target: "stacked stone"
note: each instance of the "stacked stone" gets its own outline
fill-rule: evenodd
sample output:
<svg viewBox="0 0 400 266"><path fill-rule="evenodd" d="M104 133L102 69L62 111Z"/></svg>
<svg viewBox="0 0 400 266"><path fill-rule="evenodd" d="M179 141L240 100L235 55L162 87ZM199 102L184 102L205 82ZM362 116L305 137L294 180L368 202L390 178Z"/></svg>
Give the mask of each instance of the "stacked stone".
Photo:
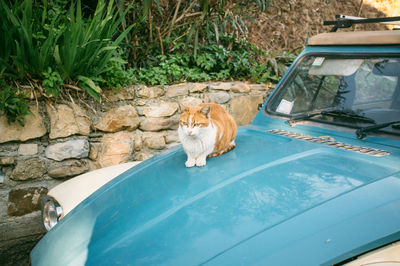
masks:
<svg viewBox="0 0 400 266"><path fill-rule="evenodd" d="M0 233L0 242L7 240L6 227L2 226L15 217L26 215L39 209L41 196L47 193L48 189L69 178L99 168L135 160L144 160L163 150L179 143L177 132L179 118L178 103L186 105L196 105L203 102L215 102L222 105L234 118L239 125L249 124L256 114L258 105L264 102L269 86L262 84L249 84L241 82L219 82L217 83L185 83L162 87L158 86L150 87L140 85L123 88L117 91L107 90L104 96L105 101L101 104L86 99L90 104L76 104L80 99L67 103L51 103L43 101L33 101L30 110L34 116L28 116L24 128L17 124L8 124L4 116L0 117Z"/></svg>

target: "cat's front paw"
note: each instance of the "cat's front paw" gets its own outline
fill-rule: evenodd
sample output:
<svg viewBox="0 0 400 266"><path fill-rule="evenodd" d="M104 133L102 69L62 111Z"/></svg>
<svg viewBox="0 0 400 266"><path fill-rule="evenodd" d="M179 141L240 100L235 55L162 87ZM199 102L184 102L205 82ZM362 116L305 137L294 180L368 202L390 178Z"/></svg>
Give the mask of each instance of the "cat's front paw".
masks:
<svg viewBox="0 0 400 266"><path fill-rule="evenodd" d="M185 163L186 167L190 168L191 167L195 166L196 165L196 161L192 159L188 159Z"/></svg>
<svg viewBox="0 0 400 266"><path fill-rule="evenodd" d="M199 167L204 166L206 165L206 157L204 158L198 158L196 161L196 166L201 166Z"/></svg>

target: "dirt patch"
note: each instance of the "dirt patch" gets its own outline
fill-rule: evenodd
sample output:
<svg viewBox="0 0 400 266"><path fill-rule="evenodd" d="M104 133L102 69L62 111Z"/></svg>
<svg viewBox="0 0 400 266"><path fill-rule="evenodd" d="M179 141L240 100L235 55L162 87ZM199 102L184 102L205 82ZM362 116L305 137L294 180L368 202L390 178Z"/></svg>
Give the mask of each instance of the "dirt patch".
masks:
<svg viewBox="0 0 400 266"><path fill-rule="evenodd" d="M273 55L280 54L285 51L291 53L295 53L298 49L303 48L307 38L319 33L330 31L331 26L323 26L323 20L335 20L335 14L341 14L371 18L378 17L385 17L386 15L372 6L364 3L360 6L360 0L325 0L321 1L317 0L271 0L271 6L264 12L255 11L251 16L255 19L255 23L248 23L249 34L247 39L259 47L268 51ZM365 25L357 25L356 30L385 30L387 26L376 24L369 24ZM341 29L341 31L350 31L355 29L351 28L349 29Z"/></svg>

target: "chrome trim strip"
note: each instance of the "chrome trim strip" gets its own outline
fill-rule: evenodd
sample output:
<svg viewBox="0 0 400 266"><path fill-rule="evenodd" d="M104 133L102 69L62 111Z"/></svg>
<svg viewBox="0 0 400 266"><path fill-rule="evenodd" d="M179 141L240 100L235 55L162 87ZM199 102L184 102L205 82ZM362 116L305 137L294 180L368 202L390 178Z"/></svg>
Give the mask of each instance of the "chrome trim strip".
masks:
<svg viewBox="0 0 400 266"><path fill-rule="evenodd" d="M274 129L267 132L274 134L307 141L325 145L336 148L347 150L370 155L378 157L386 156L390 155L390 152L382 150L372 148L364 147L338 142L333 138L329 136L314 137L301 134L278 129Z"/></svg>

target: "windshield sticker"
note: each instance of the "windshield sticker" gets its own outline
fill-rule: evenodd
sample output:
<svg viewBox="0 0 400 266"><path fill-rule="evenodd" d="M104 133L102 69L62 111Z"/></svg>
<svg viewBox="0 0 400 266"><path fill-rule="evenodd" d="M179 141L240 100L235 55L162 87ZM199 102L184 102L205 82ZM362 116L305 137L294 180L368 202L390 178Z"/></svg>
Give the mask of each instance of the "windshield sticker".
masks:
<svg viewBox="0 0 400 266"><path fill-rule="evenodd" d="M295 102L288 101L284 99L282 99L276 110L276 112L282 113L285 114L290 114L293 107L293 103Z"/></svg>
<svg viewBox="0 0 400 266"><path fill-rule="evenodd" d="M315 66L313 62L313 64L310 69L308 74L311 75L320 75L325 76L329 75L340 76L349 76L353 74L359 69L363 62L363 59L325 59L323 63L319 66Z"/></svg>
<svg viewBox="0 0 400 266"><path fill-rule="evenodd" d="M325 59L324 57L316 57L313 63L312 62L312 66L321 66L323 63Z"/></svg>

